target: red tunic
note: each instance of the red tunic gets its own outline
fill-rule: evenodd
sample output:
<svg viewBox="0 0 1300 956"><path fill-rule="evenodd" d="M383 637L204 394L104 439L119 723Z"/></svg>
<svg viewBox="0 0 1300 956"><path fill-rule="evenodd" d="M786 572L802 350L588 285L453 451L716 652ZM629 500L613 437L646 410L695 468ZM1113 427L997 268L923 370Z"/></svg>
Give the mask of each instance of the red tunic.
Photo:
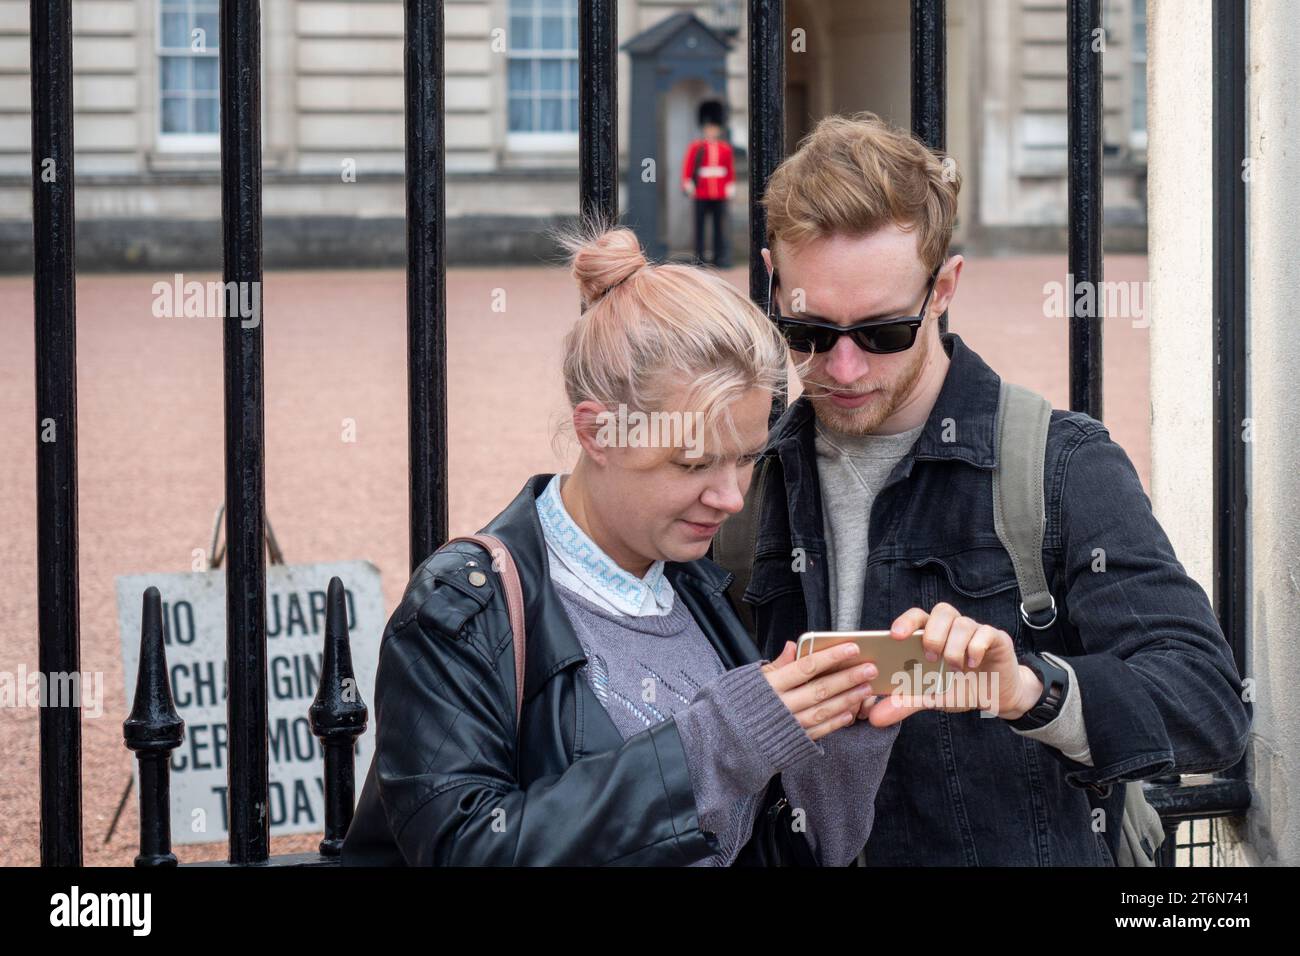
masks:
<svg viewBox="0 0 1300 956"><path fill-rule="evenodd" d="M734 154L730 144L722 140L712 141L697 139L688 146L683 162L682 173L682 186L694 180L696 185L695 199L728 199L726 187L735 182Z"/></svg>

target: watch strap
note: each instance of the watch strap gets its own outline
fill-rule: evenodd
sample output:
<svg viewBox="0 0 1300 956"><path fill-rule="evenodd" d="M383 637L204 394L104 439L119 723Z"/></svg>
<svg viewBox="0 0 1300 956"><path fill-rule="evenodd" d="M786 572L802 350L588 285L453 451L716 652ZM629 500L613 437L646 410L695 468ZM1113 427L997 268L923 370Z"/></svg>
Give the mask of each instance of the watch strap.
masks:
<svg viewBox="0 0 1300 956"><path fill-rule="evenodd" d="M1036 674L1042 683L1043 690L1034 706L1017 719L1007 722L1014 730L1034 730L1045 726L1059 715L1069 690L1069 671L1049 658L1032 653L1019 656L1018 661Z"/></svg>

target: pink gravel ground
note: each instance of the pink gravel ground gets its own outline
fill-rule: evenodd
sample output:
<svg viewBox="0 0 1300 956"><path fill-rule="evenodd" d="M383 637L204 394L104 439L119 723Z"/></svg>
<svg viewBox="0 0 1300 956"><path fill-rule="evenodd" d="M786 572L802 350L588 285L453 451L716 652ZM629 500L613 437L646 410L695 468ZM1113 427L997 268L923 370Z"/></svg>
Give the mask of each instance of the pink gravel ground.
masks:
<svg viewBox="0 0 1300 956"><path fill-rule="evenodd" d="M223 496L222 347L220 325L212 319L153 318L151 285L165 275L83 275L78 282L79 482L82 669L103 672L104 715L83 721L83 814L85 862L92 865L130 865L136 851L137 815L134 791L111 842L104 839L130 772L131 755L122 745L122 676L113 579L125 573L188 571L193 548L207 549L213 513ZM288 563L367 558L381 568L388 610L397 604L407 579L407 445L404 272L380 271L270 273L264 283L267 510ZM572 445L552 446L553 427L565 417L559 372L561 336L578 312L577 290L563 269L452 269L448 282L450 524L452 534L473 532L512 498L528 475L568 467ZM0 671L36 670L36 587L34 341L31 279L0 278L0 658ZM1064 256L968 260L951 316L952 328L1007 378L1043 392L1059 408L1067 404L1066 320L1043 317L1043 283L1065 280ZM37 709L0 709L0 866L39 863ZM1125 318L1106 321L1106 415L1112 434L1128 450L1145 484L1149 474L1148 335ZM1109 256L1105 277L1114 282L1146 279L1145 257ZM225 859L226 847L222 843L179 848L182 861ZM274 853L315 849L318 835L274 838ZM344 418L356 421L356 443L342 441ZM727 277L744 289L747 274L736 268ZM505 292L505 312L492 310L497 289Z"/></svg>

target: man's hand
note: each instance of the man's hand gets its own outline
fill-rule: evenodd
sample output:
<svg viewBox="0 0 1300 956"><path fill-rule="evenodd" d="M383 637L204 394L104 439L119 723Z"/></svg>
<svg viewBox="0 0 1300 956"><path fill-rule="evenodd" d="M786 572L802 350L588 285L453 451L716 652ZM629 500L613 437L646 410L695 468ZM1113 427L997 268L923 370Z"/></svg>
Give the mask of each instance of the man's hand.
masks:
<svg viewBox="0 0 1300 956"><path fill-rule="evenodd" d="M734 182L730 182L725 185L725 198L729 200L734 198L736 186Z"/></svg>
<svg viewBox="0 0 1300 956"><path fill-rule="evenodd" d="M944 695L924 695L921 687L912 695L889 694L869 709L869 719L873 726L884 727L898 722L911 714L927 709L951 711L984 710L1008 720L1017 719L1035 704L1042 693L1042 684L1033 671L1018 662L1012 639L1006 632L963 616L952 605L940 602L929 613L919 608L909 609L897 618L891 627L891 637L902 640L918 629L924 629L923 645L927 661L944 659L947 675Z"/></svg>
<svg viewBox="0 0 1300 956"><path fill-rule="evenodd" d="M689 197L693 197L695 193L695 187L693 181L687 181L682 184L683 193Z"/></svg>

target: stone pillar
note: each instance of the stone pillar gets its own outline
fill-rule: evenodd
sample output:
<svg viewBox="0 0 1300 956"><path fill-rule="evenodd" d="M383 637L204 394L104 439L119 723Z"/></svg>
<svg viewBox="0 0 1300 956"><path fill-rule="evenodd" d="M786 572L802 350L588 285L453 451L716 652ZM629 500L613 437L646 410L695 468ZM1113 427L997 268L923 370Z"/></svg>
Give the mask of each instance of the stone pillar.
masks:
<svg viewBox="0 0 1300 956"><path fill-rule="evenodd" d="M1300 797L1300 697L1294 689L1300 654L1294 631L1300 614L1300 408L1296 374L1300 368L1300 337L1295 320L1300 293L1300 275L1294 253L1300 186L1295 170L1300 159L1300 110L1294 95L1300 80L1300 40L1295 5L1287 0L1257 0L1249 6L1247 122L1250 176L1247 188L1248 413L1251 431L1247 461L1248 526L1248 676L1255 680L1256 696L1250 770L1254 799L1243 837L1249 848L1247 859L1267 864L1300 864L1300 806L1291 796Z"/></svg>
<svg viewBox="0 0 1300 956"><path fill-rule="evenodd" d="M1300 272L1294 262L1296 212L1300 209L1300 181L1294 173L1300 157L1300 112L1293 95L1300 82L1300 31L1295 30L1294 5L1282 0L1252 2L1248 43L1248 389L1249 441L1247 445L1248 537L1247 677L1254 682L1254 731L1247 759L1254 803L1243 825L1220 825L1222 861L1232 864L1300 864L1300 805L1290 799L1291 789L1300 797L1300 696L1293 693L1294 675L1300 660L1293 629L1300 616L1300 470L1295 440L1300 434L1300 399L1296 386L1300 360L1300 336L1293 318L1300 295ZM1212 571L1212 321L1212 25L1210 0L1149 0L1149 186L1152 445L1152 499L1157 514L1188 571L1209 591Z"/></svg>

